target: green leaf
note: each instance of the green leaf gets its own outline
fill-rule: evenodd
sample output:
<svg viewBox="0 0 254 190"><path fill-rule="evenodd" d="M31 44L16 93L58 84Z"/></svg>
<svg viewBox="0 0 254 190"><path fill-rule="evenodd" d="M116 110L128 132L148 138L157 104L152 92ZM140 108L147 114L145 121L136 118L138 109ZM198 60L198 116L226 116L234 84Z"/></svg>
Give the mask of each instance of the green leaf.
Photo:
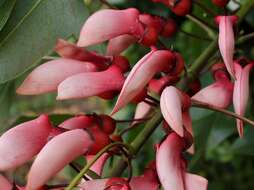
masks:
<svg viewBox="0 0 254 190"><path fill-rule="evenodd" d="M218 112L214 118L214 120L211 131L208 138L207 147L207 151L211 151L215 148L230 136L235 133L236 133L236 129L235 120L231 117L219 113Z"/></svg>
<svg viewBox="0 0 254 190"><path fill-rule="evenodd" d="M0 34L0 83L10 80L23 73L34 65L39 62L42 57L52 51L57 38L65 38L71 34L77 35L85 19L88 15L87 10L82 0L33 0L31 1L25 0L23 1L18 1L12 16L17 19L10 19L10 20L4 29Z"/></svg>
<svg viewBox="0 0 254 190"><path fill-rule="evenodd" d="M0 5L1 7L3 3L4 4L7 0L0 0Z"/></svg>
<svg viewBox="0 0 254 190"><path fill-rule="evenodd" d="M16 0L7 0L9 1L5 1L1 6L1 1L0 4L0 31L2 30L9 18L16 2Z"/></svg>
<svg viewBox="0 0 254 190"><path fill-rule="evenodd" d="M233 151L238 154L250 155L254 156L254 148L253 150L254 144L254 130L253 126L246 126L248 125L244 126L244 136L243 138L239 138L233 143L232 148Z"/></svg>

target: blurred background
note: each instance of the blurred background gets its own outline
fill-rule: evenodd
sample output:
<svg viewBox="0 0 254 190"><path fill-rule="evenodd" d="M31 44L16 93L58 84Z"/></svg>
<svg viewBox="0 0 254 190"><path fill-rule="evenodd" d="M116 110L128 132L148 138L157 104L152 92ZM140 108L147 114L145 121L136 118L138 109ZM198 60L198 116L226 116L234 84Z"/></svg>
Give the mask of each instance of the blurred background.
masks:
<svg viewBox="0 0 254 190"><path fill-rule="evenodd" d="M99 9L106 8L99 0L66 0L52 1L46 0L41 3L35 0L25 0L21 1L9 0L0 0L0 22L3 17L4 24L0 23L0 131L2 132L19 123L33 118L42 113L48 113L55 125L72 115L91 113L95 112L109 114L116 100L106 101L95 97L86 99L71 101L55 101L56 93L37 96L19 96L14 93L16 89L24 79L27 74L36 66L47 61L47 56L52 55L56 56L52 50L57 39L61 37L66 39L71 35L77 37L82 24L89 15ZM253 127L246 125L244 139L239 139L235 125L235 120L219 113L196 108L191 110L193 121L196 151L195 156L185 155L189 161L188 169L209 179L209 190L223 190L227 189L236 190L247 190L254 189L254 148L254 131ZM206 38L208 34L191 21L184 17L178 17L172 14L168 8L161 4L156 4L146 0L108 0L108 2L121 9L132 7L136 7L142 12L161 16L166 18L170 17L175 19L180 30L170 39L162 38L161 41L169 48L179 51L183 56L187 65L191 65L207 46L209 42L189 36L186 32L197 35L201 38ZM154 159L154 144L159 142L164 136L160 125L133 162L134 175L140 175L147 164ZM149 49L144 47L133 45L125 51L124 55L128 57L133 66ZM245 43L237 47L237 56L246 56L250 59L254 60L254 48L253 43ZM245 19L240 30L240 34L247 34L254 31L254 9ZM200 80L203 87L213 82L208 66L219 58L219 54L207 61L207 67L202 73ZM214 18L205 12L198 6L194 5L192 14L204 20L214 26ZM24 182L30 163L8 175L20 183ZM252 73L250 78L251 84L250 92L251 94L246 117L254 120L254 108L253 104L254 90ZM130 119L134 116L135 105L129 105L114 117L120 119ZM76 172L67 167L64 171L60 173L56 181L65 181L70 179ZM125 141L131 141L143 126L142 125L124 135ZM224 10L215 7L210 0L200 1L218 14L224 14ZM104 54L106 43L90 48ZM237 10L240 6L232 0L227 8L232 11ZM110 159L104 172L106 176L108 170L114 163L115 159ZM120 123L117 127L118 132L129 125ZM79 160L82 164L83 160Z"/></svg>

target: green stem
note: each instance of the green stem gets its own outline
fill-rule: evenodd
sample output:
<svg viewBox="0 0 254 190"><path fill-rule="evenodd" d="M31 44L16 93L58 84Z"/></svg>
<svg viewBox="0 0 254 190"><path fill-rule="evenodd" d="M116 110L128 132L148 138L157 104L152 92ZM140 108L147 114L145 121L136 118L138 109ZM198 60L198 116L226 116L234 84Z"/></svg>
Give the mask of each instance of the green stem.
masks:
<svg viewBox="0 0 254 190"><path fill-rule="evenodd" d="M251 125L254 126L254 122L253 121L249 119L234 113L228 110L223 109L209 104L204 103L197 101L192 101L192 106L195 107L206 109L209 109L215 111L220 112L232 117L242 120L242 121Z"/></svg>
<svg viewBox="0 0 254 190"><path fill-rule="evenodd" d="M185 16L187 17L187 18L198 25L199 26L204 30L207 32L208 36L212 38L213 39L217 38L216 37L216 35L212 29L211 26L210 26L206 23L200 19L195 16L189 14Z"/></svg>
<svg viewBox="0 0 254 190"><path fill-rule="evenodd" d="M237 44L238 45L240 45L244 43L253 38L254 38L254 32L252 33L250 33L242 36L238 39Z"/></svg>
<svg viewBox="0 0 254 190"><path fill-rule="evenodd" d="M148 122L144 127L144 128L136 137L131 144L131 145L133 149L133 154L136 155L147 140L152 134L157 127L161 122L162 120L162 116L160 112L161 111L157 111L152 119L148 121ZM109 176L113 177L114 176L120 176L124 170L127 166L126 162L122 161L124 160L119 160L114 166L109 175Z"/></svg>
<svg viewBox="0 0 254 190"><path fill-rule="evenodd" d="M78 184L81 179L86 173L93 164L106 152L110 149L115 146L121 146L125 148L131 152L132 154L132 148L128 145L121 142L117 142L110 144L102 149L102 150L99 151L90 162L88 162L82 170L80 170L79 174L75 176L71 182L65 190L71 190Z"/></svg>
<svg viewBox="0 0 254 190"><path fill-rule="evenodd" d="M197 39L206 41L211 42L211 39L196 35L197 34L193 34L185 31L181 29L179 29L179 31L187 36Z"/></svg>
<svg viewBox="0 0 254 190"><path fill-rule="evenodd" d="M202 3L198 0L194 0L194 3L202 9L212 15L213 17L217 15L216 14L213 10L209 8L204 4Z"/></svg>

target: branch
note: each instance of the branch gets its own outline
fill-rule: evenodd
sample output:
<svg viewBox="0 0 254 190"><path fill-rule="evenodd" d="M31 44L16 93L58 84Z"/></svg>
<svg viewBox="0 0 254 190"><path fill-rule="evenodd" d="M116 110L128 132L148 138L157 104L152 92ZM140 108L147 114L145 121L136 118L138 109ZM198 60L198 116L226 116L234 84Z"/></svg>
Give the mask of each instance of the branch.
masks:
<svg viewBox="0 0 254 190"><path fill-rule="evenodd" d="M157 111L152 119L148 121L148 122L144 127L144 128L136 137L131 144L134 156L138 153L141 148L152 134L157 127L158 127L161 122L163 118L160 112L161 111ZM109 176L112 177L120 176L124 170L127 166L126 162L125 162L122 160L121 160L116 163L115 163L113 168L110 172Z"/></svg>
<svg viewBox="0 0 254 190"><path fill-rule="evenodd" d="M203 21L197 17L193 15L187 14L189 15L186 15L187 18L198 25L199 26L204 30L207 32L208 36L212 38L213 39L217 38L216 37L216 35L212 29L212 27L207 23Z"/></svg>
<svg viewBox="0 0 254 190"><path fill-rule="evenodd" d="M238 45L240 45L244 43L253 38L254 38L254 32L252 33L250 33L242 36L238 39L237 44Z"/></svg>
<svg viewBox="0 0 254 190"><path fill-rule="evenodd" d="M106 152L110 149L115 146L120 146L126 148L130 153L132 149L129 145L120 142L116 142L108 145L102 149L96 154L92 160L85 165L83 169L81 169L79 173L73 178L71 182L65 190L71 190L78 184L81 179L86 173L93 164Z"/></svg>
<svg viewBox="0 0 254 190"><path fill-rule="evenodd" d="M206 109L209 109L215 111L220 112L232 117L242 120L242 121L251 125L254 126L254 122L253 121L249 119L234 113L234 112L229 111L225 109L224 109L208 104L197 101L193 101L192 99L192 106L195 107Z"/></svg>

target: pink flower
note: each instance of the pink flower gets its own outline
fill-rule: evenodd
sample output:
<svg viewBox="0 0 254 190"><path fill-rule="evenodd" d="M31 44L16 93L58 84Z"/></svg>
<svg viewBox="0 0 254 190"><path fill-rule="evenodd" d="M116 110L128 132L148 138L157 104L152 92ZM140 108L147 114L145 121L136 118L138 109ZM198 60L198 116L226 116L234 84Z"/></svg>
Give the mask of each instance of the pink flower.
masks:
<svg viewBox="0 0 254 190"><path fill-rule="evenodd" d="M232 101L233 89L233 84L224 72L222 73L218 73L215 78L216 82L202 89L193 96L190 98L193 100L208 104L221 108L226 108L230 105Z"/></svg>
<svg viewBox="0 0 254 190"><path fill-rule="evenodd" d="M98 11L89 17L86 21L84 25L81 30L79 39L77 45L83 47L100 43L113 38L126 34L130 34L135 36L139 36L142 34L143 30L142 26L139 22L138 17L139 19L139 10L132 8L122 10L113 10L109 9L103 10Z"/></svg>
<svg viewBox="0 0 254 190"><path fill-rule="evenodd" d="M119 67L113 65L106 70L101 72L99 72L81 73L70 77L61 82L59 86L58 87L58 94L57 99L60 100L69 99L80 98L84 98L92 96L101 95L104 93L111 92L116 92L120 91L123 85L125 79Z"/></svg>
<svg viewBox="0 0 254 190"><path fill-rule="evenodd" d="M186 172L186 163L182 155L182 152L185 148L185 141L175 133L170 133L167 137L157 148L156 155L156 166L160 182L165 190L207 190L207 183L208 183L206 179L198 175L190 174Z"/></svg>
<svg viewBox="0 0 254 190"><path fill-rule="evenodd" d="M182 117L182 104L180 96L178 91L175 87L171 86L164 89L161 95L160 102L161 111L163 115L163 116L167 122L174 131L181 136L185 135L184 134L183 122Z"/></svg>
<svg viewBox="0 0 254 190"><path fill-rule="evenodd" d="M80 73L88 72L92 72L97 70L97 68L93 63L89 62L84 62L76 60L69 59L63 58L59 58L59 59L47 62L39 66L32 71L17 90L18 95L19 94L26 95L35 95L50 92L57 90L58 85L67 78L73 75Z"/></svg>
<svg viewBox="0 0 254 190"><path fill-rule="evenodd" d="M59 123L59 127L66 129L72 130L75 129L83 129L88 128L94 125L94 118L90 116L85 115L81 115L79 116L73 117L66 120L60 124Z"/></svg>
<svg viewBox="0 0 254 190"><path fill-rule="evenodd" d="M126 79L115 106L112 112L112 114L116 113L118 111L127 104L139 94L153 77L156 73L163 71L167 71L172 67L171 63L172 63L174 59L174 55L172 52L165 50L153 50L142 58L133 68Z"/></svg>
<svg viewBox="0 0 254 190"><path fill-rule="evenodd" d="M151 106L148 104L144 102L141 102L137 104L135 113L134 118L135 119L141 119L147 117L148 117L148 116L153 109L152 106ZM134 125L136 124L139 123L139 121L135 121L131 124Z"/></svg>
<svg viewBox="0 0 254 190"><path fill-rule="evenodd" d="M18 167L28 161L39 152L46 143L52 128L52 126L47 115L42 115L36 119L20 124L15 127L10 129L6 132L0 137L0 170L3 171L17 168Z"/></svg>
<svg viewBox="0 0 254 190"><path fill-rule="evenodd" d="M87 152L94 142L91 137L89 133L81 129L76 129L69 131L65 132L55 137L46 144L40 152L36 158L29 172L28 176L27 187L26 185L27 190L36 190L44 184L59 171L64 168L64 166L79 156Z"/></svg>
<svg viewBox="0 0 254 190"><path fill-rule="evenodd" d="M183 121L182 111L187 110L189 106L189 97L186 96L188 95L185 95L179 90L173 86L169 86L163 90L160 100L160 106L162 114L164 118L172 129L174 131L179 135L182 137L184 136L184 132Z"/></svg>
<svg viewBox="0 0 254 190"><path fill-rule="evenodd" d="M128 34L125 34L111 39L110 39L108 44L107 47L107 55L119 55L121 53L131 45L139 40L137 38L133 36Z"/></svg>
<svg viewBox="0 0 254 190"><path fill-rule="evenodd" d="M235 74L233 62L233 56L234 52L235 40L233 28L233 26L236 22L237 21L237 17L235 16L217 16L216 19L216 21L219 25L219 39L218 37L219 48L224 62L226 66L227 70L234 79L235 79Z"/></svg>
<svg viewBox="0 0 254 190"><path fill-rule="evenodd" d="M235 62L236 81L235 81L234 85L233 98L233 102L234 108L236 113L242 116L244 116L248 101L249 95L249 76L250 72L254 65L253 63L249 64L248 63L245 67L241 67L241 66L239 63ZM240 138L241 137L243 136L243 124L242 120L237 119L237 127Z"/></svg>

